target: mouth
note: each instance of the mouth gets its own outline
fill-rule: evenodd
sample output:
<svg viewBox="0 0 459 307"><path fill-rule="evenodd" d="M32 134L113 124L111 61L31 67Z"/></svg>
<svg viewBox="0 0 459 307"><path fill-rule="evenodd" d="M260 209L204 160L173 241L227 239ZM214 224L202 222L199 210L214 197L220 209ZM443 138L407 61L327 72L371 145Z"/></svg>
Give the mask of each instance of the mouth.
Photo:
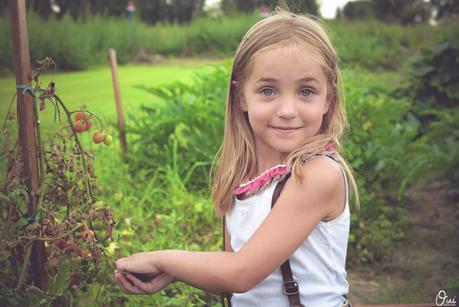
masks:
<svg viewBox="0 0 459 307"><path fill-rule="evenodd" d="M280 127L270 126L270 127L275 129L289 131L296 130L301 128L303 127Z"/></svg>
<svg viewBox="0 0 459 307"><path fill-rule="evenodd" d="M270 126L275 132L276 133L285 136L293 134L298 131L298 130L303 127L278 127Z"/></svg>

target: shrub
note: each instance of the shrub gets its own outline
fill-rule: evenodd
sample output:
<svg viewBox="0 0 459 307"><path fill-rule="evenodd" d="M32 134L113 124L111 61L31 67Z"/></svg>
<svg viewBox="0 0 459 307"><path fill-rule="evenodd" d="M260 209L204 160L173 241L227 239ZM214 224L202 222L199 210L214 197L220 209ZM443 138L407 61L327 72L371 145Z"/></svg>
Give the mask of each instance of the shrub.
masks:
<svg viewBox="0 0 459 307"><path fill-rule="evenodd" d="M353 214L352 219L350 242L353 248L349 250L351 265L360 262L374 262L375 265L388 256L395 243L404 238L406 215L403 209L404 202L403 193L408 184L415 182L417 178L416 174L423 170L424 164L413 156L412 149L415 145L413 140L417 132L418 126L416 121L403 119L410 106L409 100L395 99L389 95L391 86L389 79L394 77L391 73L384 77L380 74L377 78L369 74L359 70L345 73L346 108L350 125L350 132L344 140L344 147L348 158L357 175L362 208L359 215Z"/></svg>
<svg viewBox="0 0 459 307"><path fill-rule="evenodd" d="M194 84L190 86L180 82L160 87L143 88L162 100L148 105L142 105L140 115L129 114L130 122L135 124L126 131L133 137L133 148L130 155L130 163L134 170L147 168L155 169L165 164L174 164L178 161L182 167L178 171L188 188L199 189L208 189L208 167L201 167L210 164L219 147L223 135L224 113L226 93L226 84L229 73L226 67L214 66L213 72L196 76ZM172 154L175 145L177 149L177 156Z"/></svg>
<svg viewBox="0 0 459 307"><path fill-rule="evenodd" d="M451 195L459 196L459 189L455 187L459 181L459 125L459 32L456 28L451 34L424 48L412 57L410 63L410 68L402 86L395 90L393 96L398 97L406 96L413 101L409 111L421 123L418 135L419 139L418 143L422 143L431 148L423 153L423 157L428 163L428 171L435 174L432 178L444 177L451 181L453 189Z"/></svg>

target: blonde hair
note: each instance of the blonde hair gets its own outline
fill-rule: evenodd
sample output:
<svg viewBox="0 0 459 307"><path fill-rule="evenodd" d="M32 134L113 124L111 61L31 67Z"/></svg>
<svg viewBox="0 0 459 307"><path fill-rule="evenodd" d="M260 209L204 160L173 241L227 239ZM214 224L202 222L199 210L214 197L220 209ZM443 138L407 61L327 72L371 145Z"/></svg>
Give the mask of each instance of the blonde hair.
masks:
<svg viewBox="0 0 459 307"><path fill-rule="evenodd" d="M334 146L337 153L336 157L346 173L350 183L351 191L355 197L356 207L360 209L357 187L351 168L342 156L343 149L340 141L348 125L344 107L344 99L339 84L341 80L338 57L324 28L314 18L294 14L278 7L275 14L258 22L250 28L243 38L235 54L229 84L226 107L224 135L223 142L216 155L211 167L212 195L215 209L218 214L222 215L231 210L234 204L233 190L244 181L257 175L257 168L254 141L247 116L237 105L237 99L241 94L244 83L251 71L254 57L259 53L267 49L282 47L295 43L306 47L317 55L320 60L328 82L327 98L330 103L329 111L324 115L321 127L316 135L308 139L303 145L289 153L286 162L294 180L302 179L301 166L304 161L322 151L325 145L329 144ZM237 86L233 85L233 80L237 80Z"/></svg>

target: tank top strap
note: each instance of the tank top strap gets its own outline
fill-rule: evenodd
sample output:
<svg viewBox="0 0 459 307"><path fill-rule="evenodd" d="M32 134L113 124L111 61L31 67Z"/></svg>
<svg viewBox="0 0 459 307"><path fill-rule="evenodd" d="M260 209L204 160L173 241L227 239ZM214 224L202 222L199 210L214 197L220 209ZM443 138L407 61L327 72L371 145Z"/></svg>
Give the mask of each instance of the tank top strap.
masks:
<svg viewBox="0 0 459 307"><path fill-rule="evenodd" d="M348 193L349 186L347 177L346 173L343 168L336 156L330 153L317 153L313 155L312 155L307 159L301 161L304 163L312 158L314 158L320 156L325 156L331 159L337 163L343 175L343 176L345 183L345 203L349 202L348 201Z"/></svg>

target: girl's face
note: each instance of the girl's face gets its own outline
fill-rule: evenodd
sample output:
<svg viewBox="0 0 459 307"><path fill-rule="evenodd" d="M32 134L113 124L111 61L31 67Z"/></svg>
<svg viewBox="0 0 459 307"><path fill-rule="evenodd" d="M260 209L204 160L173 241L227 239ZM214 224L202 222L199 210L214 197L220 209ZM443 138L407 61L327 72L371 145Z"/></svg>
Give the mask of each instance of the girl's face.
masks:
<svg viewBox="0 0 459 307"><path fill-rule="evenodd" d="M327 80L322 68L317 59L317 55L305 49L293 45L291 46L267 50L255 56L251 72L243 86L242 96L239 100L241 110L248 113L249 122L253 132L255 141L256 158L263 157L264 164L277 163L284 160L289 153L303 144L309 138L317 134L321 126L323 115L328 111L327 90Z"/></svg>

